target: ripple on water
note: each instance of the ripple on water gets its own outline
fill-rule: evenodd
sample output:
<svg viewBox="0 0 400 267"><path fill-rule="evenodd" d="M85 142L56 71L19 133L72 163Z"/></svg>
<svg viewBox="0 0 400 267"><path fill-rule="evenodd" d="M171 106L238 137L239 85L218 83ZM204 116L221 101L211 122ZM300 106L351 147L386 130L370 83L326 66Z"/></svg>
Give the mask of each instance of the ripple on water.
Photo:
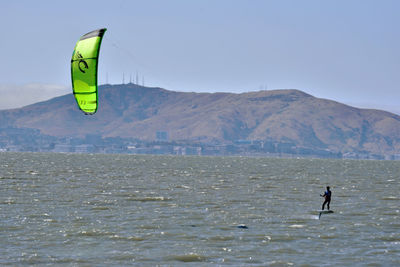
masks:
<svg viewBox="0 0 400 267"><path fill-rule="evenodd" d="M190 254L176 255L170 255L166 257L165 256L165 260L170 261L189 262L203 262L207 260L207 257L194 253L188 253Z"/></svg>
<svg viewBox="0 0 400 267"><path fill-rule="evenodd" d="M167 197L159 196L155 196L153 197L130 197L125 200L130 201L145 202L149 202L166 201L171 201L172 199Z"/></svg>
<svg viewBox="0 0 400 267"><path fill-rule="evenodd" d="M328 160L202 157L177 157L122 155L100 155L0 153L0 251L6 252L0 258L0 265L51 265L124 266L133 264L152 266L163 263L174 266L188 263L194 266L225 264L236 266L262 266L319 265L323 259L333 265L348 266L361 261L364 265L399 266L400 218L398 189L400 162ZM316 211L322 205L320 195L328 183L333 189L333 205L341 211L318 219Z"/></svg>

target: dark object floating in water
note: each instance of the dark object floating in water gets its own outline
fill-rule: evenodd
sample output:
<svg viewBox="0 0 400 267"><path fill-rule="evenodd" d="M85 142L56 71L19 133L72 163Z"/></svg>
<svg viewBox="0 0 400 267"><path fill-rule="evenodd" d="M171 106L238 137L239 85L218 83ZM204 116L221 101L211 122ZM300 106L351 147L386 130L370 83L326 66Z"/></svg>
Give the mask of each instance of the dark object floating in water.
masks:
<svg viewBox="0 0 400 267"><path fill-rule="evenodd" d="M197 227L197 225L191 224L189 225L180 225L183 227Z"/></svg>
<svg viewBox="0 0 400 267"><path fill-rule="evenodd" d="M248 226L244 225L240 225L238 226L237 227L237 228L242 229L248 229Z"/></svg>

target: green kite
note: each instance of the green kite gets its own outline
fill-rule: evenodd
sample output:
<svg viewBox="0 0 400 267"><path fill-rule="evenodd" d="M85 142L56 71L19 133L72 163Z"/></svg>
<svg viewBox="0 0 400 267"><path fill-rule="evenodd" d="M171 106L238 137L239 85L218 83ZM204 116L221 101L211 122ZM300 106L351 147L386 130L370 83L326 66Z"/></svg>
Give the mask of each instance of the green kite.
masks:
<svg viewBox="0 0 400 267"><path fill-rule="evenodd" d="M96 113L98 105L97 80L98 59L101 42L106 29L104 28L90 32L82 36L76 44L71 61L71 74L73 93L79 108L87 115L92 115Z"/></svg>

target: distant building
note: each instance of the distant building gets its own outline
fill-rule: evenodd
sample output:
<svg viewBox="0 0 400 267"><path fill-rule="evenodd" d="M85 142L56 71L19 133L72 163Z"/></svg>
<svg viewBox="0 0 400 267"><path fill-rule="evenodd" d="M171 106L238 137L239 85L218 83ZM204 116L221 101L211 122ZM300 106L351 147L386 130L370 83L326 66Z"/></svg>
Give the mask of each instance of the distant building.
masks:
<svg viewBox="0 0 400 267"><path fill-rule="evenodd" d="M84 144L76 146L75 147L75 151L73 152L78 153L90 153L94 151L92 150L94 150L92 145Z"/></svg>
<svg viewBox="0 0 400 267"><path fill-rule="evenodd" d="M250 140L236 140L234 143L238 145L251 145L252 143L252 141Z"/></svg>
<svg viewBox="0 0 400 267"><path fill-rule="evenodd" d="M55 144L53 151L54 152L72 152L73 150L73 149L70 145L64 144Z"/></svg>
<svg viewBox="0 0 400 267"><path fill-rule="evenodd" d="M156 134L156 140L159 141L168 141L168 132L164 131L157 131Z"/></svg>

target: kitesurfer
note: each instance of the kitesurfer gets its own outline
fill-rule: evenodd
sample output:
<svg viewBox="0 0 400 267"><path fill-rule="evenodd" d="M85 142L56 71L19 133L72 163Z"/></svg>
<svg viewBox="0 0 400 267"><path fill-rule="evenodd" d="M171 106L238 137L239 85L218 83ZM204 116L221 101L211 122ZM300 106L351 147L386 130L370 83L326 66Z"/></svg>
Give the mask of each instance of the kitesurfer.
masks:
<svg viewBox="0 0 400 267"><path fill-rule="evenodd" d="M332 192L330 191L330 187L328 186L325 188L327 189L325 193L322 196L320 193L320 196L325 198L325 200L322 206L322 210L324 210L325 204L327 204L327 209L330 210L330 205Z"/></svg>

